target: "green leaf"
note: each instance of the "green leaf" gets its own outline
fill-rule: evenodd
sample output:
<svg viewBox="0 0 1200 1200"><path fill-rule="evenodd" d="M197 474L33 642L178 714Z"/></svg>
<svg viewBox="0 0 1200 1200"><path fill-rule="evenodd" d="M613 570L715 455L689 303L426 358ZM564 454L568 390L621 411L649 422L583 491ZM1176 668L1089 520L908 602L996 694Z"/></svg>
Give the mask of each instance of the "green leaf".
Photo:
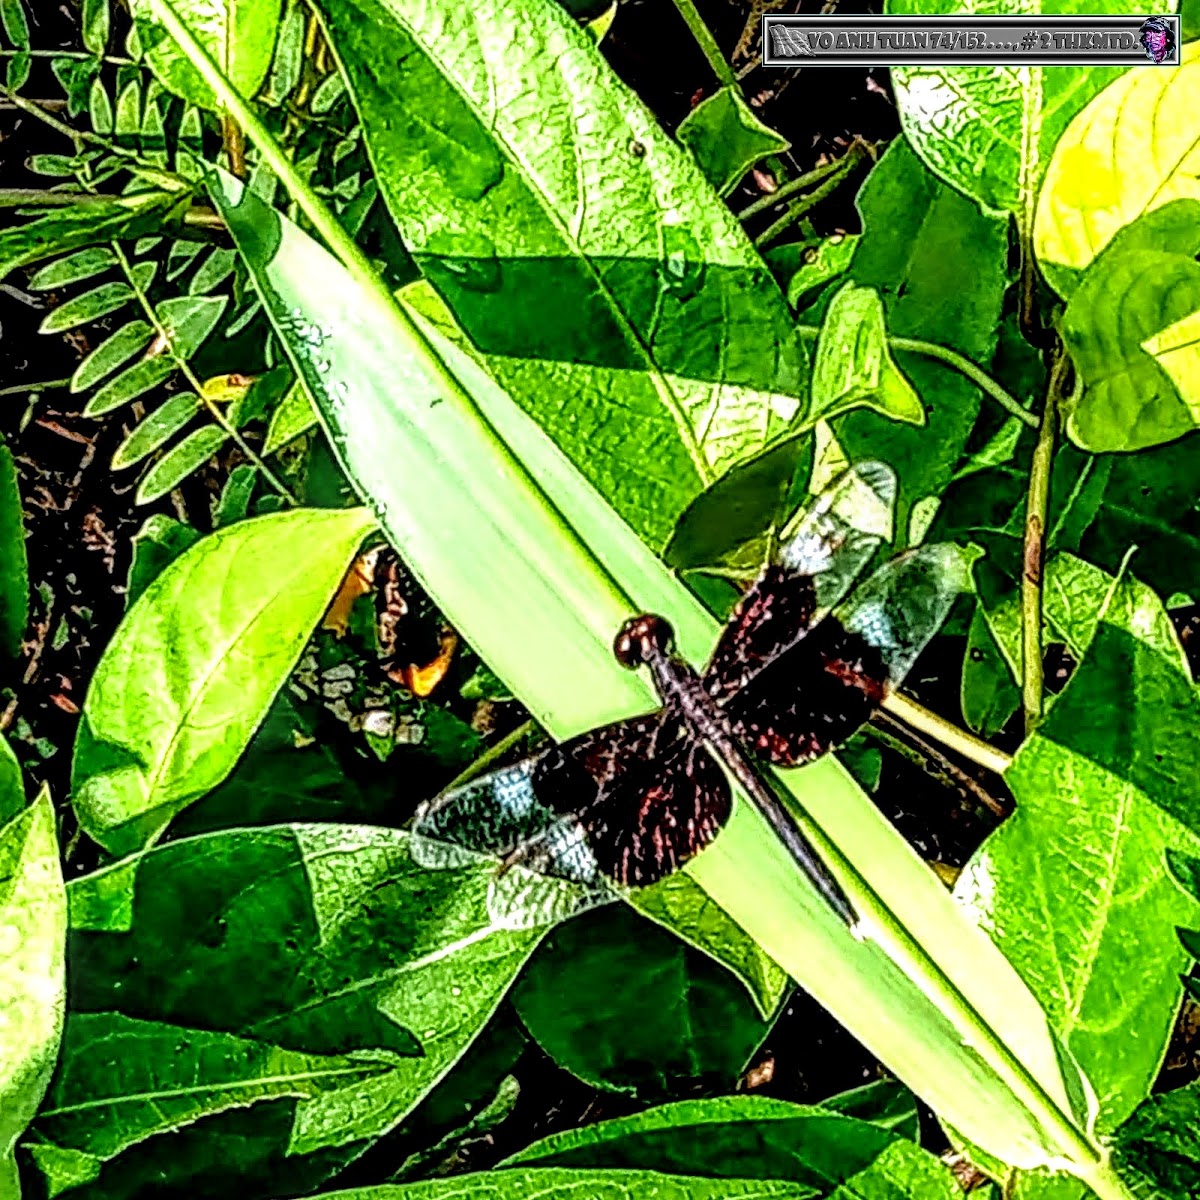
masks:
<svg viewBox="0 0 1200 1200"><path fill-rule="evenodd" d="M82 0L81 31L85 47L94 54L101 55L106 52L110 29L109 0Z"/></svg>
<svg viewBox="0 0 1200 1200"><path fill-rule="evenodd" d="M19 654L28 619L29 583L22 504L15 460L6 443L0 437L0 655L14 658Z"/></svg>
<svg viewBox="0 0 1200 1200"><path fill-rule="evenodd" d="M168 566L133 605L106 648L87 693L75 751L72 792L81 827L113 854L131 851L155 839L178 811L226 778L296 661L345 573L353 553L373 523L368 513L356 509L341 511L298 510L247 521L210 535Z"/></svg>
<svg viewBox="0 0 1200 1200"><path fill-rule="evenodd" d="M926 171L903 139L896 139L870 173L857 201L865 227L847 274L856 285L874 288L883 295L887 329L891 336L921 338L953 349L979 364L991 362L1007 282L1008 236L1006 222L982 213L977 206ZM877 458L896 466L901 480L896 524L903 545L913 506L930 497L941 497L961 458L979 413L981 394L966 378L940 362L908 351L896 351L896 360L918 395L926 400L927 425L919 428L883 419L874 412L853 412L840 419L834 428L840 445L851 461Z"/></svg>
<svg viewBox="0 0 1200 1200"><path fill-rule="evenodd" d="M34 1131L42 1144L111 1161L124 1155L124 1170L147 1173L142 1189L219 1190L218 1180L245 1194L308 1194L321 1179L321 1163L344 1161L400 1122L453 1066L494 1012L541 934L493 928L487 914L487 865L435 874L414 865L406 834L390 828L328 824L233 830L171 842L72 883L70 900L73 974L68 1059ZM181 1124L273 1096L278 1098L256 1125L253 1111L226 1128L226 1140L201 1140L190 1162L176 1137L154 1157L126 1153L176 1119ZM128 1036L107 1057L84 1051L107 1023ZM271 1062L283 1068L283 1087L266 1077ZM319 1074L306 1080L295 1073L307 1059ZM229 1161L212 1151L223 1144ZM189 1082L192 1067L205 1072Z"/></svg>
<svg viewBox="0 0 1200 1200"><path fill-rule="evenodd" d="M114 266L117 261L112 249L102 246L87 248L48 264L37 272L29 281L30 290L46 290L59 288L88 279Z"/></svg>
<svg viewBox="0 0 1200 1200"><path fill-rule="evenodd" d="M228 435L220 426L209 424L195 430L168 451L141 480L134 501L139 504L149 503L167 494L212 457L228 439Z"/></svg>
<svg viewBox="0 0 1200 1200"><path fill-rule="evenodd" d="M1200 1083L1193 1083L1146 1099L1116 1134L1115 1158L1120 1171L1137 1196L1150 1200L1172 1200L1187 1195L1200 1177Z"/></svg>
<svg viewBox="0 0 1200 1200"><path fill-rule="evenodd" d="M316 398L331 447L361 494L371 497L387 534L444 613L553 736L560 739L655 705L648 681L614 666L611 633L632 610L668 613L689 661L703 662L717 637L717 625L464 350L411 307L398 314L387 294L344 269L312 240L223 173L209 192L238 247L292 363ZM800 771L779 776L814 828L853 852L855 865L898 920L976 1008L991 1032L985 1038L940 1011L927 990L893 965L881 941L853 938L814 894L752 806L740 802L715 844L687 866L687 874L771 957L793 975L956 1127L1019 1162L1036 1163L1082 1152L1061 1126L1017 1099L1004 1081L1017 1061L1060 1106L1067 1104L1061 1064L1040 1009L992 943L960 913L935 875L923 866L831 755ZM446 370L464 382L470 403L446 383ZM504 579L505 587L480 592L479 578ZM1006 1068L988 1047L1010 1045ZM897 1026L896 1011L924 1013Z"/></svg>
<svg viewBox="0 0 1200 1200"><path fill-rule="evenodd" d="M111 465L114 470L119 470L135 464L162 446L189 423L201 407L198 397L190 391L184 391L172 397L156 409L133 429L113 454Z"/></svg>
<svg viewBox="0 0 1200 1200"><path fill-rule="evenodd" d="M822 1108L751 1096L733 1096L712 1100L686 1101L552 1135L504 1160L505 1170L514 1165L617 1171L655 1170L703 1178L789 1181L796 1196L885 1200L953 1200L962 1195L948 1167L910 1141L876 1125Z"/></svg>
<svg viewBox="0 0 1200 1200"><path fill-rule="evenodd" d="M1200 42L1193 41L1181 48L1181 66L1163 71L1072 71L1071 78L1112 75L1112 81L1100 94L1087 82L1079 99L1091 99L1086 108L1073 101L1066 115L1075 118L1056 141L1036 208L1035 252L1043 265L1080 269L1087 267L1127 224L1176 200L1197 197L1195 182L1198 161L1192 116L1200 97ZM1127 9L1139 13L1174 11L1174 4L1150 5Z"/></svg>
<svg viewBox="0 0 1200 1200"><path fill-rule="evenodd" d="M788 141L761 121L746 101L739 85L727 85L704 99L688 113L676 130L677 140L692 152L703 174L720 196L727 196L757 161L773 153L781 153L791 147Z"/></svg>
<svg viewBox="0 0 1200 1200"><path fill-rule="evenodd" d="M189 282L188 293L192 296L204 296L213 291L233 274L236 264L236 251L225 247L216 247L209 252Z"/></svg>
<svg viewBox="0 0 1200 1200"><path fill-rule="evenodd" d="M877 291L847 282L832 298L819 334L812 378L812 401L808 420L829 420L856 407L869 407L894 420L922 426L925 422L925 411L918 395L897 367L888 348L883 304Z"/></svg>
<svg viewBox="0 0 1200 1200"><path fill-rule="evenodd" d="M10 92L16 92L23 88L29 77L32 64L32 57L29 51L17 51L9 59L6 71L6 83Z"/></svg>
<svg viewBox="0 0 1200 1200"><path fill-rule="evenodd" d="M769 1028L741 985L717 964L641 918L626 905L614 905L573 920L553 931L513 991L512 1001L529 1034L557 1064L595 1088L664 1097L682 1085L704 1082L713 1087L732 1087ZM582 1005L563 1005L564 994L591 998Z"/></svg>
<svg viewBox="0 0 1200 1200"><path fill-rule="evenodd" d="M990 738L1003 729L1020 705L1020 696L1015 684L1010 663L1005 659L989 626L984 603L981 598L972 616L963 663L960 691L963 716L969 727L981 737Z"/></svg>
<svg viewBox="0 0 1200 1200"><path fill-rule="evenodd" d="M105 86L101 79L95 78L92 83L89 101L89 114L92 127L97 134L108 135L113 132L114 122L114 116L112 104Z"/></svg>
<svg viewBox="0 0 1200 1200"><path fill-rule="evenodd" d="M971 907L1039 997L1069 1053L1081 1064L1099 1099L1098 1130L1104 1135L1119 1126L1147 1093L1161 1062L1180 999L1179 973L1187 958L1173 931L1198 915L1166 871L1164 848L1196 844L1172 816L1200 830L1194 781L1200 773L1200 752L1193 733L1200 718L1200 701L1186 674L1178 647L1165 654L1158 631L1171 626L1150 591L1122 580L1079 668L1035 734L1024 742L1005 778L1018 802L1015 813L985 843L962 875L955 893Z"/></svg>
<svg viewBox="0 0 1200 1200"><path fill-rule="evenodd" d="M789 304L798 311L811 303L815 296L826 284L846 272L860 241L860 234L847 235L834 235L824 239L815 246L804 249L801 263L788 280L787 292Z"/></svg>
<svg viewBox="0 0 1200 1200"><path fill-rule="evenodd" d="M100 285L90 291L74 297L51 311L44 319L39 328L39 332L46 334L66 331L109 315L118 310L134 299L134 292L127 283L114 281Z"/></svg>
<svg viewBox="0 0 1200 1200"><path fill-rule="evenodd" d="M203 536L200 531L164 514L154 514L146 520L132 540L132 556L126 590L126 609L130 607L168 564L172 562Z"/></svg>
<svg viewBox="0 0 1200 1200"><path fill-rule="evenodd" d="M1008 68L920 66L896 68L894 78L896 101L906 139L931 169L950 184L987 208L1016 214L1019 230L1032 232L1039 187L1053 150L1071 118L1107 84L1131 72L1119 67L1080 67L1071 71L1025 66ZM1030 3L1002 0L988 8L991 13L1031 16L1043 12L1059 15L1090 14L1090 0L1034 0ZM960 0L887 0L887 14L957 15L963 11ZM1174 12L1173 0L1145 3L1138 0L1115 0L1104 8L1109 15Z"/></svg>
<svg viewBox="0 0 1200 1200"><path fill-rule="evenodd" d="M24 792L20 765L7 740L0 733L0 825L6 824L25 808Z"/></svg>
<svg viewBox="0 0 1200 1200"><path fill-rule="evenodd" d="M173 374L177 366L174 358L164 352L142 358L116 375L94 394L83 409L83 416L98 418L142 396L160 385ZM141 338L131 338L130 342L136 342ZM200 402L193 396L197 406ZM117 345L114 352L122 348Z"/></svg>
<svg viewBox="0 0 1200 1200"><path fill-rule="evenodd" d="M241 464L232 470L226 482L214 512L214 529L218 529L245 519L248 512L250 499L258 477L258 468L251 464Z"/></svg>
<svg viewBox="0 0 1200 1200"><path fill-rule="evenodd" d="M141 82L134 78L119 93L115 110L114 127L116 134L127 141L139 132L141 123Z"/></svg>
<svg viewBox="0 0 1200 1200"><path fill-rule="evenodd" d="M154 331L146 320L137 319L124 325L93 349L81 362L75 371L70 384L70 392L77 393L85 391L147 347L153 339Z"/></svg>
<svg viewBox="0 0 1200 1200"><path fill-rule="evenodd" d="M175 0L174 9L240 92L251 98L264 81L271 62L281 11L280 0L230 0L214 7L208 0ZM212 111L218 106L210 89L176 43L156 19L153 5L147 0L133 0L131 7L136 21L136 27L147 61L156 77L168 91L196 106Z"/></svg>
<svg viewBox="0 0 1200 1200"><path fill-rule="evenodd" d="M38 1108L54 1067L62 1032L65 990L65 950L67 909L55 830L55 815L45 788L31 806L0 828L0 929L5 933L0 955L0 1194L20 1196L13 1153L15 1143Z"/></svg>
<svg viewBox="0 0 1200 1200"><path fill-rule="evenodd" d="M1087 270L1068 304L1062 327L1063 337L1086 387L1076 403L1064 406L1068 433L1077 444L1092 452L1136 450L1170 441L1194 430L1200 422L1200 326L1188 333L1200 308L1200 266L1194 257L1200 249L1200 202L1181 200L1160 208L1120 232Z"/></svg>
<svg viewBox="0 0 1200 1200"><path fill-rule="evenodd" d="M0 24L3 28L6 36L12 45L19 48L28 48L30 44L28 26L23 6L22 0L0 0Z"/></svg>
<svg viewBox="0 0 1200 1200"><path fill-rule="evenodd" d="M640 102L614 75L590 37L556 5L530 0L468 8L449 0L414 7L373 0L322 0L319 7L360 116L380 191L407 247L501 387L545 429L564 454L652 547L664 545L682 509L728 466L763 449L801 411L806 379L805 356L784 300L734 216L712 191L692 159L650 117ZM645 470L625 470L630 445L640 446Z"/></svg>
<svg viewBox="0 0 1200 1200"><path fill-rule="evenodd" d="M271 416L262 453L267 455L275 452L317 425L317 418L311 402L301 383L297 381L293 384Z"/></svg>

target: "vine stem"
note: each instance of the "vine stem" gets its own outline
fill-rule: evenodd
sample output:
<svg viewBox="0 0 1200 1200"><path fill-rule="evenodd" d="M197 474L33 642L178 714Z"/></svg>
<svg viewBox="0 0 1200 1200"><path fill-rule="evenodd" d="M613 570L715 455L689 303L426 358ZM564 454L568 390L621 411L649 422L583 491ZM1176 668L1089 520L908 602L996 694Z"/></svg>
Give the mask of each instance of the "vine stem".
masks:
<svg viewBox="0 0 1200 1200"><path fill-rule="evenodd" d="M738 84L737 77L721 52L713 36L697 10L693 0L674 0L675 6L692 34L714 74L722 86L736 88Z"/></svg>
<svg viewBox="0 0 1200 1200"><path fill-rule="evenodd" d="M898 693L893 693L884 699L883 707L888 714L972 762L998 775L1003 775L1012 763L1012 756L964 730L913 700Z"/></svg>
<svg viewBox="0 0 1200 1200"><path fill-rule="evenodd" d="M444 794L476 778L487 771L492 764L538 730L537 722L530 718L493 744L468 765L441 790Z"/></svg>
<svg viewBox="0 0 1200 1200"><path fill-rule="evenodd" d="M1071 369L1070 358L1060 344L1051 369L1041 423L1031 463L1025 519L1021 587L1022 704L1026 737L1032 732L1041 719L1043 698L1042 578L1051 471L1056 434L1059 404L1064 382Z"/></svg>
<svg viewBox="0 0 1200 1200"><path fill-rule="evenodd" d="M1031 412L977 365L963 355L949 348L923 340L888 335L887 344L893 349L917 353L936 359L957 370L972 382L1013 416L1032 428L1039 428L1041 423L1037 415ZM816 339L821 331L821 326L798 324L795 328L801 337Z"/></svg>
<svg viewBox="0 0 1200 1200"><path fill-rule="evenodd" d="M853 146L837 163L835 168L820 185L791 204L780 218L754 239L755 248L761 248L766 246L809 211L835 191L865 155L865 150L856 150ZM777 201L778 191L770 198Z"/></svg>
<svg viewBox="0 0 1200 1200"><path fill-rule="evenodd" d="M225 415L206 393L202 383L184 357L176 353L172 334L161 321L148 297L138 283L127 257L117 240L109 243L127 280L146 316L163 342L167 352L215 423L225 432L283 500L293 506L297 503L295 497L246 441Z"/></svg>
<svg viewBox="0 0 1200 1200"><path fill-rule="evenodd" d="M764 211L775 207L813 185L825 179L830 175L843 169L847 159L854 155L856 161L868 152L861 141L856 141L841 158L834 159L782 184L775 192L763 196L748 205L738 213L739 220L744 222Z"/></svg>

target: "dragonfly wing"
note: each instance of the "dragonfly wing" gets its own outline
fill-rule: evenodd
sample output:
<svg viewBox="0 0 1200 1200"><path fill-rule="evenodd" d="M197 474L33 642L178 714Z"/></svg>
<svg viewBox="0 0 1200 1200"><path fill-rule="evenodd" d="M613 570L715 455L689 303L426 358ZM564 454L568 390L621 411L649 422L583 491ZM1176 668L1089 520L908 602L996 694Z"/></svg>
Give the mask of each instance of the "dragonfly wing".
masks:
<svg viewBox="0 0 1200 1200"><path fill-rule="evenodd" d="M621 774L591 808L581 813L579 818L599 864L620 886L645 887L676 871L711 842L728 819L731 807L731 794L723 772L704 746L681 729L673 744L648 761L642 761Z"/></svg>
<svg viewBox="0 0 1200 1200"><path fill-rule="evenodd" d="M817 758L857 730L883 700L887 684L887 668L881 653L861 636L844 630L834 617L828 617L754 679L752 683L725 703L724 710L735 735L755 754L781 766L796 766Z"/></svg>
<svg viewBox="0 0 1200 1200"><path fill-rule="evenodd" d="M768 566L737 605L716 646L705 675L705 687L720 702L741 693L759 673L792 648L849 589L877 549L889 535L896 480L891 468L879 462L864 462L841 473L794 525L786 530L779 563Z"/></svg>
<svg viewBox="0 0 1200 1200"><path fill-rule="evenodd" d="M959 593L970 588L969 568L965 554L954 544L933 544L916 548L890 561L865 582L835 615L845 629L878 650L886 666L890 686L898 685L944 622Z"/></svg>

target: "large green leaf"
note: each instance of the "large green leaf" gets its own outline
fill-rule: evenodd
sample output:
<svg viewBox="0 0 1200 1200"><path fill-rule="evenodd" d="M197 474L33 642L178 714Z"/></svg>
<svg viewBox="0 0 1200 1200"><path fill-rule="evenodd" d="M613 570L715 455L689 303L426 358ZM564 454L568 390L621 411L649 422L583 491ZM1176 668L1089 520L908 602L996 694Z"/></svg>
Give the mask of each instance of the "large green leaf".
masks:
<svg viewBox="0 0 1200 1200"><path fill-rule="evenodd" d="M1197 175L1200 164L1194 117L1200 98L1200 41L1182 47L1181 67L1155 71L1125 70L1081 111L1076 103L1066 115L1076 114L1054 148L1037 206L1035 233L1038 258L1046 265L1079 269L1087 267L1125 225L1177 199L1200 199ZM1135 12L1168 11L1173 7L1148 5L1130 9ZM1074 70L1060 73L1072 80L1093 72Z"/></svg>
<svg viewBox="0 0 1200 1200"><path fill-rule="evenodd" d="M15 461L6 443L0 437L0 656L15 657L19 652L28 618L29 584L23 512Z"/></svg>
<svg viewBox="0 0 1200 1200"><path fill-rule="evenodd" d="M366 510L295 510L247 521L214 533L188 549L155 579L130 609L108 645L89 686L76 744L72 788L74 805L82 828L113 853L129 852L156 838L177 812L225 779L289 674L373 522Z"/></svg>
<svg viewBox="0 0 1200 1200"><path fill-rule="evenodd" d="M857 202L865 226L847 275L857 286L874 288L883 296L887 330L891 336L929 339L983 365L992 359L1007 281L1007 238L1004 222L986 214L931 174L901 139L890 147L866 181ZM899 539L904 543L914 505L940 497L956 468L979 413L980 392L958 372L933 359L907 351L895 351L896 362L925 406L926 422L922 427L898 423L868 411L853 412L835 423L839 441L850 459L881 458L897 467L901 488L897 516Z"/></svg>
<svg viewBox="0 0 1200 1200"><path fill-rule="evenodd" d="M1120 1168L1138 1197L1148 1200L1175 1200L1192 1192L1200 1175L1200 1083L1194 1082L1186 1086L1147 1098L1116 1134L1116 1157Z"/></svg>
<svg viewBox="0 0 1200 1200"><path fill-rule="evenodd" d="M948 1167L913 1143L889 1130L821 1107L803 1106L759 1097L739 1096L713 1100L687 1101L549 1136L506 1160L505 1167L517 1164L576 1169L655 1170L705 1177L792 1180L804 1197L853 1197L865 1200L918 1200L952 1200L961 1193Z"/></svg>
<svg viewBox="0 0 1200 1200"><path fill-rule="evenodd" d="M673 618L683 653L696 663L710 652L718 626L576 473L541 432L455 344L424 323L416 333L380 288L344 270L309 238L223 175L210 194L247 261L252 278L348 474L377 507L384 529L447 616L556 738L653 707L648 682L617 667L611 656L612 632L631 611L660 611ZM1043 1015L990 941L958 913L938 879L915 856L833 757L786 776L786 786L802 803L813 834L852 849L854 866L893 917L860 941L821 903L752 807L741 803L713 846L687 870L715 902L922 1096L968 1134L1010 1161L1030 1164L1088 1153L1067 1124L1068 1098ZM936 961L953 988L930 982L928 952ZM969 1018L948 996L967 996L980 1017ZM466 397L447 383L445 363L469 391Z"/></svg>
<svg viewBox="0 0 1200 1200"><path fill-rule="evenodd" d="M0 828L0 1196L20 1196L12 1150L39 1105L53 1069L62 1031L65 989L65 949L67 908L55 830L55 814L48 794L44 789L33 805Z"/></svg>
<svg viewBox="0 0 1200 1200"><path fill-rule="evenodd" d="M1080 397L1064 407L1068 433L1078 445L1095 452L1136 450L1168 442L1193 431L1200 423L1200 318L1200 202L1188 199L1157 208L1117 234L1083 274L1071 296L1062 321L1062 334L1085 387Z"/></svg>
<svg viewBox="0 0 1200 1200"><path fill-rule="evenodd" d="M650 545L662 547L683 507L728 465L764 447L802 408L806 365L784 299L731 212L710 189L696 165L612 72L590 37L551 0L489 0L466 7L451 0L415 5L395 0L321 0L320 8L361 118L381 194L407 246L499 382ZM632 452L641 464L635 473L626 467Z"/></svg>
<svg viewBox="0 0 1200 1200"><path fill-rule="evenodd" d="M204 0L174 0L174 7L186 20L227 76L247 95L254 95L264 81L271 62L281 14L281 0L225 0L217 5ZM146 58L156 76L167 90L201 108L214 109L218 106L213 93L176 44L154 18L151 0L133 0L132 9L137 22L138 35L146 53Z"/></svg>
<svg viewBox="0 0 1200 1200"><path fill-rule="evenodd" d="M450 1069L493 1012L541 933L492 927L486 905L489 865L432 873L413 864L405 832L364 826L295 825L228 831L168 843L72 883L70 892L72 974L64 1061L36 1125L36 1159L52 1180L95 1178L98 1196L133 1194L172 1179L194 1191L235 1185L264 1193L310 1191L325 1165L394 1127ZM206 1141L198 1162L187 1152L187 1127L204 1118L212 1136L225 1129L227 1156ZM222 1113L237 1123L211 1124Z"/></svg>
<svg viewBox="0 0 1200 1200"><path fill-rule="evenodd" d="M1031 66L901 67L892 74L905 135L927 164L949 183L988 208L1016 214L1020 229L1031 233L1038 190L1056 144L1072 117L1105 86L1120 77L1154 73L1081 65L1068 70ZM888 14L955 14L966 11L973 15L1089 14L1095 10L1089 0L989 0L968 6L957 0L887 0ZM1175 11L1173 0L1112 0L1105 12L1138 14Z"/></svg>
<svg viewBox="0 0 1200 1200"><path fill-rule="evenodd" d="M1124 580L1117 588L1080 667L1034 736L1023 744L1005 778L1018 802L1015 814L986 842L963 873L956 893L971 906L1042 1001L1068 1051L1082 1065L1098 1099L1097 1129L1108 1134L1126 1118L1148 1091L1161 1062L1181 995L1179 974L1187 958L1174 927L1196 919L1196 911L1167 873L1164 848L1197 843L1179 822L1200 830L1200 803L1194 790L1200 762L1194 731L1200 718L1200 699L1192 687L1168 622L1153 594ZM1112 585L1103 577L1089 585L1104 598Z"/></svg>

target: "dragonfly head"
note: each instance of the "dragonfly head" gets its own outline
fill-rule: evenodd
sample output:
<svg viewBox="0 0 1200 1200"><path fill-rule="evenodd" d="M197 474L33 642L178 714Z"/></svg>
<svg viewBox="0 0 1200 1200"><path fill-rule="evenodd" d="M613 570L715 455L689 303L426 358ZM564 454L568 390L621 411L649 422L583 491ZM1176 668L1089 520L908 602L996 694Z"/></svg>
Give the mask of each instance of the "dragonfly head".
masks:
<svg viewBox="0 0 1200 1200"><path fill-rule="evenodd" d="M623 625L614 642L614 653L618 661L625 667L632 669L649 662L652 658L670 653L674 636L672 627L667 620L657 615L649 614L631 619Z"/></svg>

